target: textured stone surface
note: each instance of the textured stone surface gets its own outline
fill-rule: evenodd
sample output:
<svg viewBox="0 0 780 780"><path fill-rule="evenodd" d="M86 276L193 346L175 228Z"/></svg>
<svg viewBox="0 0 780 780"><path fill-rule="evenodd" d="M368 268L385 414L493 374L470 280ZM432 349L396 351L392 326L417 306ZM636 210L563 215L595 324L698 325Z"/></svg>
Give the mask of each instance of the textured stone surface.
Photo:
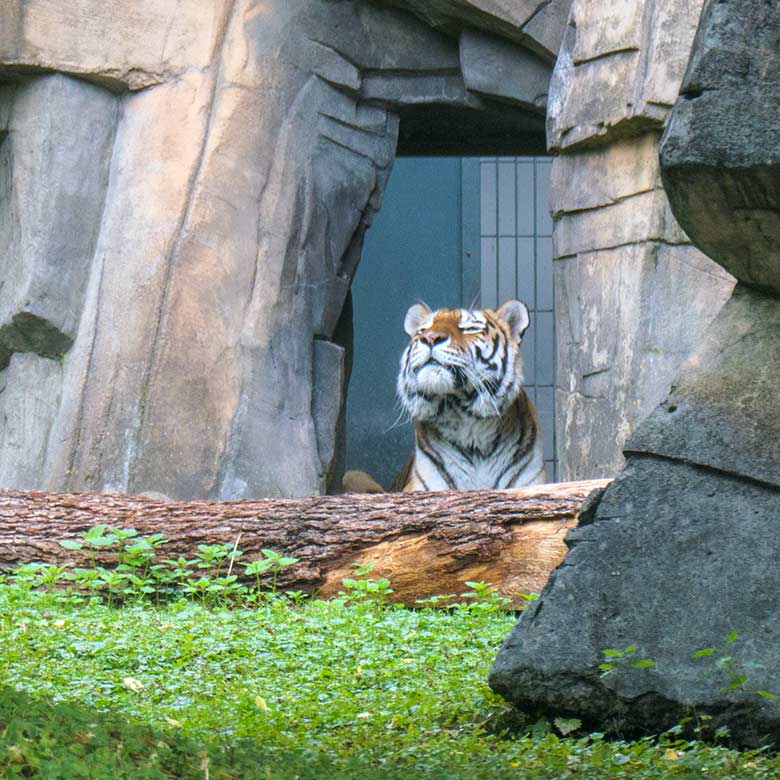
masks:
<svg viewBox="0 0 780 780"><path fill-rule="evenodd" d="M780 488L780 419L776 413L780 406L780 300L739 286L716 320L699 343L694 357L683 368L668 397L637 430L626 445L626 452L647 452L678 460L701 464Z"/></svg>
<svg viewBox="0 0 780 780"><path fill-rule="evenodd" d="M639 51L643 44L644 32L644 4L629 0L614 0L606 5L602 0L577 0L573 5L572 22L577 29L577 33L572 53L573 62L577 65L608 55L624 51Z"/></svg>
<svg viewBox="0 0 780 780"><path fill-rule="evenodd" d="M676 106L662 144L662 169L676 215L696 244L743 282L780 292L780 136L777 131L780 119L780 22L775 5L764 0L710 2L703 16L695 50Z"/></svg>
<svg viewBox="0 0 780 780"><path fill-rule="evenodd" d="M654 189L621 199L610 207L589 211L560 214L557 218L553 242L555 257L559 259L585 252L650 241L660 241L672 244L688 244L688 240L674 218L663 190Z"/></svg>
<svg viewBox="0 0 780 780"><path fill-rule="evenodd" d="M527 50L517 45L486 33L468 30L460 36L460 61L466 89L492 97L503 98L538 109L545 107L550 79L549 66Z"/></svg>
<svg viewBox="0 0 780 780"><path fill-rule="evenodd" d="M636 426L664 397L679 368L697 344L699 338L733 285L731 277L691 245L673 246L657 241L645 241L610 249L583 253L555 262L556 311L564 313L557 321L557 365L556 408L559 449L559 471L563 479L580 479L595 474L614 475L623 464L622 447Z"/></svg>
<svg viewBox="0 0 780 780"><path fill-rule="evenodd" d="M529 94L491 94L483 82L472 92L464 79L459 39L428 27L409 12L359 0L283 0L121 4L80 0L68 6L46 0L9 4L0 36L0 238L6 283L0 291L0 361L8 410L0 453L0 484L159 493L175 498L234 498L318 493L338 476L348 364L345 304L366 229L379 206L395 153L401 116L407 125L405 144L427 143L429 129L455 125L491 153L490 143L513 137L542 148L544 113L536 101L552 68L517 45L491 37L469 47L471 62L485 61L478 48L504 51L504 63L533 62ZM487 3L476 14L488 29L513 27L506 17L516 6ZM18 418L25 397L41 399L34 427ZM101 86L45 73L52 69L77 75ZM13 467L15 454L26 445L31 458ZM544 47L523 33L518 37L538 54ZM546 4L530 1L526 20ZM55 372L43 358L62 357Z"/></svg>
<svg viewBox="0 0 780 780"><path fill-rule="evenodd" d="M572 0L554 0L547 2L540 0L427 0L424 4L413 0L374 0L411 11L431 27L455 36L465 28L471 27L484 30L520 43L554 61L562 39L566 20Z"/></svg>
<svg viewBox="0 0 780 780"><path fill-rule="evenodd" d="M685 361L666 399L628 440L626 466L567 539L571 551L538 600L526 610L496 659L490 685L516 704L576 716L591 726L621 734L662 732L692 709L709 717L704 735L726 725L732 738L753 745L780 741L780 656L780 624L777 619L780 504L780 389L780 305L773 277L778 237L759 213L773 209L776 139L767 129L739 137L739 123L757 121L748 104L778 103L780 83L772 66L778 40L774 7L761 1L744 3L708 2L686 82L692 87L697 71L703 81L674 106L664 159L664 180L677 213L705 237L698 243L737 275L741 282ZM638 310L669 312L669 323L655 317L639 326L645 337L686 330L683 307L695 288L690 282L665 278L664 284L629 284L639 293ZM584 315L582 322L572 319L569 341L594 357L610 353L609 343L593 344L602 333ZM643 389L665 369L647 358L630 374ZM751 226L766 225L765 235L738 254L734 237ZM629 659L610 658L615 666L604 676L598 670L606 649L637 648ZM722 112L705 98L708 73L715 93L723 83ZM558 390L576 411L582 409L571 388ZM684 163L698 156L709 158L707 171ZM742 118L734 112L740 87L745 98ZM714 283L707 305L717 303L720 279ZM667 247L677 261L691 247ZM695 329L707 315L689 311ZM643 340L635 338L623 354L630 355ZM571 273L562 288L576 294ZM592 319L602 326L606 321L602 311ZM699 264L699 286L707 269ZM595 210L614 213L615 205ZM616 295L624 306L629 296ZM731 186L733 198L722 197Z"/></svg>
<svg viewBox="0 0 780 780"><path fill-rule="evenodd" d="M702 0L648 0L643 4L627 0L607 4L601 0L575 0L556 67L548 110L548 144L552 150L560 150L579 145L602 145L621 137L632 136L652 128L661 128L677 96L701 9Z"/></svg>
<svg viewBox="0 0 780 780"><path fill-rule="evenodd" d="M660 182L657 131L634 140L618 139L607 147L577 150L555 157L552 170L551 205L555 221L554 236L557 347L556 423L559 446L559 478L578 479L615 475L623 463L622 449L628 436L667 394L672 379L731 292L735 280L691 244L675 220Z"/></svg>
<svg viewBox="0 0 780 780"><path fill-rule="evenodd" d="M342 392L318 393L314 396L312 410L317 440L317 451L325 473L326 487L335 476L334 472L338 456L339 420L342 414L344 400ZM331 387L340 389L345 387L346 377L346 357L344 348L331 342L318 339L314 341L313 372L313 383L315 387Z"/></svg>
<svg viewBox="0 0 780 780"><path fill-rule="evenodd" d="M105 209L88 312L65 374L73 388L79 375L88 377L83 391L65 395L56 437L67 444L51 457L53 484L98 485L104 489L155 490L170 496L234 497L311 493L324 490L327 470L319 459L313 408L313 335L331 336L350 282L341 265L354 235L365 228L365 213L376 207L391 162L397 124L383 112L359 111L354 101L310 72L333 54L319 44L304 45L306 29L285 49L287 32L237 13L226 30L219 81L216 67L129 98L118 137L108 201ZM288 20L300 10L288 5L275 13ZM274 89L285 97L263 108ZM342 390L325 385L319 391L338 396ZM119 322L125 334L119 342L114 333ZM128 230L140 240L128 245ZM324 14L318 3L308 13ZM241 117L262 117L247 124Z"/></svg>
<svg viewBox="0 0 780 780"><path fill-rule="evenodd" d="M780 737L780 704L757 695L756 690L780 691L780 624L776 618L780 579L780 537L775 531L780 519L780 491L678 462L634 456L600 501L594 522L569 532L567 543L571 548L563 565L556 571L538 601L527 607L499 654L490 675L490 686L522 708L537 706L580 718L589 725L625 735L639 730L654 733L674 725L691 707L714 718L706 723L711 730L726 724L735 738L754 743ZM626 662L602 677L598 669L607 648L620 648L637 645L635 659L651 658L656 665L639 669ZM748 678L740 688L727 691L730 680L745 673ZM733 664L721 670L715 665L720 656L733 656ZM711 657L693 658L695 650L718 647ZM731 631L739 632L735 641L726 644Z"/></svg>
<svg viewBox="0 0 780 780"><path fill-rule="evenodd" d="M6 365L13 351L32 351L52 357L62 356L75 338L97 233L95 216L102 208L107 180L107 168L112 149L117 113L116 100L103 89L60 75L50 75L24 85L4 87L4 102L7 108L6 136L0 147L3 162L0 167L0 276L5 281L0 288L0 369Z"/></svg>
<svg viewBox="0 0 780 780"><path fill-rule="evenodd" d="M531 18L523 25L523 32L542 47L542 53L546 52L557 57L565 32L572 0L550 0L549 3L541 4Z"/></svg>
<svg viewBox="0 0 780 780"><path fill-rule="evenodd" d="M161 3L157 0L134 0L130 3L101 0L74 0L64 3L59 0L4 0L2 8L2 30L0 34L0 72L17 69L54 70L82 75L113 88L139 89L166 81L192 67L203 68L209 64L230 3L226 0L205 3L200 0Z"/></svg>
<svg viewBox="0 0 780 780"><path fill-rule="evenodd" d="M11 356L8 368L0 374L0 418L3 422L0 438L0 480L4 483L26 489L33 489L39 486L41 473L45 463L52 423L57 411L62 387L62 366L59 361L42 357L31 353L16 353Z"/></svg>
<svg viewBox="0 0 780 780"><path fill-rule="evenodd" d="M623 199L660 188L660 172L658 166L658 137L656 133L648 133L636 138L620 140L605 148L557 156L552 167L550 187L551 193L551 209L553 216L599 208L612 205Z"/></svg>
<svg viewBox="0 0 780 780"><path fill-rule="evenodd" d="M556 407L560 479L579 479L616 474L624 462L621 449L631 431L666 395L673 377L732 290L734 280L691 244L675 218L661 183L658 149L661 128L676 98L695 32L702 1L650 0L646 3L575 0L551 84L548 100L548 144L561 153L553 159L550 206L553 213L558 345ZM613 326L620 321L619 340Z"/></svg>

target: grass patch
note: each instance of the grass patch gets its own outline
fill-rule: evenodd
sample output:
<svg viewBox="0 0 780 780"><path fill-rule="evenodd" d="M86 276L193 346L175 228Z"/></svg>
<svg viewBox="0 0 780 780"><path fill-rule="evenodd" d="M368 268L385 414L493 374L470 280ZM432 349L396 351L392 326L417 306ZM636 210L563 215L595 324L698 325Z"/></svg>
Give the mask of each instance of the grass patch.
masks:
<svg viewBox="0 0 780 780"><path fill-rule="evenodd" d="M515 618L494 608L408 610L388 607L369 597L324 601L268 597L250 609L181 599L155 605L146 601L111 608L100 599L80 599L54 592L40 592L21 580L0 586L0 682L8 687L0 699L0 776L43 778L232 778L274 780L321 778L462 778L468 780L575 778L775 778L780 776L780 759L754 751L741 752L668 737L632 742L606 741L599 735L557 736L545 721L525 722L486 686L487 671Z"/></svg>

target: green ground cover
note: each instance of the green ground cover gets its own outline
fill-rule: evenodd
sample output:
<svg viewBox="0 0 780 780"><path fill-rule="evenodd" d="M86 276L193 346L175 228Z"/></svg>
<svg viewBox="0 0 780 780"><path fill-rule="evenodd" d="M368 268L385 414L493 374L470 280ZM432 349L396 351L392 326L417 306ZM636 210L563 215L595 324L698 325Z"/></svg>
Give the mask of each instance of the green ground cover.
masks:
<svg viewBox="0 0 780 780"><path fill-rule="evenodd" d="M164 599L136 583L119 595L87 597L54 589L44 570L26 569L0 586L0 690L0 778L232 778L274 780L321 778L461 778L465 780L516 778L780 778L780 759L762 751L740 752L683 740L673 734L635 742L612 741L576 730L576 722L551 723L518 715L486 686L491 661L515 621L481 585L471 589L472 601L450 609L400 609L381 603L390 584L359 577L347 585L344 597L329 602L276 595L227 597L224 588L209 592L207 583L183 599L183 590L169 589ZM226 573L203 566L197 576L212 584Z"/></svg>

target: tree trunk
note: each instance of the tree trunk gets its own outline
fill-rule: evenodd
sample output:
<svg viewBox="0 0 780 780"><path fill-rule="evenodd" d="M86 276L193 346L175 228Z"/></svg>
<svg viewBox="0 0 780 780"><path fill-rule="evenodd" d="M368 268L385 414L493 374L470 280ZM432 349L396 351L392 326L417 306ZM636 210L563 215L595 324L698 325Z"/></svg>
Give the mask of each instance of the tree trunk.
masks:
<svg viewBox="0 0 780 780"><path fill-rule="evenodd" d="M519 594L540 591L551 572L565 557L564 531L574 525L582 502L592 490L606 486L608 479L583 482L552 484L512 491L462 491L369 495L322 496L280 500L246 500L235 502L170 502L147 497L106 494L57 494L11 490L0 491L0 568L31 561L84 564L83 552L64 549L58 542L75 538L97 524L136 529L142 535L161 533L170 541L162 548L163 558L194 557L198 544L236 543L243 552L242 562L259 558L264 547L301 560L279 574L278 588L317 592L324 597L335 595L342 587L342 579L352 575L352 562L374 562L371 578L386 577L392 581L393 600L412 605L415 600L441 594L461 594L466 580L491 582L518 607L523 601Z"/></svg>

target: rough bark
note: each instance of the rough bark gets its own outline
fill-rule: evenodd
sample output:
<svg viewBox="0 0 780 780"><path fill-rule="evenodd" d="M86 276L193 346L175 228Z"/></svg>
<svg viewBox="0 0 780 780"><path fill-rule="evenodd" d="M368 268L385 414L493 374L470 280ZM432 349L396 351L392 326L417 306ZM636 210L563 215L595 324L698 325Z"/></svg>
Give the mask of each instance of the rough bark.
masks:
<svg viewBox="0 0 780 780"><path fill-rule="evenodd" d="M166 557L193 556L199 543L238 543L246 561L259 556L261 548L270 548L301 560L279 576L279 588L318 591L324 598L338 593L354 562L375 562L372 576L391 578L395 601L409 604L420 598L449 593L461 594L465 580L490 581L517 606L524 602L519 593L540 592L550 572L561 562L566 552L564 541L566 529L574 525L582 502L590 492L607 484L606 479L583 482L544 485L518 491L457 491L436 493L329 496L279 500L246 500L235 502L170 502L149 497L112 494L62 494L9 490L0 491L0 567L31 561L63 562L78 561L80 553L64 549L58 542L75 538L99 523L138 530L142 534L163 533L169 541L164 548Z"/></svg>

